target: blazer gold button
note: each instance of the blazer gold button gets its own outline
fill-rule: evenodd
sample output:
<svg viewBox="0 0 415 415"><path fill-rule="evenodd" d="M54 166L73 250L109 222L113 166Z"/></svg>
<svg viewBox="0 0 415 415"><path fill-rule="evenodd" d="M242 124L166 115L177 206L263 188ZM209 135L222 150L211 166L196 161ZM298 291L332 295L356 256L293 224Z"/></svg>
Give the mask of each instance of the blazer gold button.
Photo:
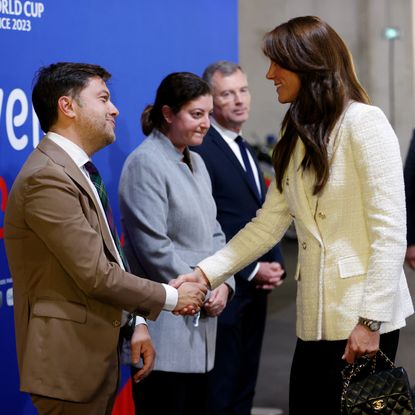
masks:
<svg viewBox="0 0 415 415"><path fill-rule="evenodd" d="M326 217L325 213L321 212L320 211L318 215L321 219L325 219Z"/></svg>
<svg viewBox="0 0 415 415"><path fill-rule="evenodd" d="M121 324L122 323L118 320L113 320L112 324L113 324L114 327L119 327Z"/></svg>
<svg viewBox="0 0 415 415"><path fill-rule="evenodd" d="M302 247L305 251L306 250L307 246L306 242L302 242Z"/></svg>

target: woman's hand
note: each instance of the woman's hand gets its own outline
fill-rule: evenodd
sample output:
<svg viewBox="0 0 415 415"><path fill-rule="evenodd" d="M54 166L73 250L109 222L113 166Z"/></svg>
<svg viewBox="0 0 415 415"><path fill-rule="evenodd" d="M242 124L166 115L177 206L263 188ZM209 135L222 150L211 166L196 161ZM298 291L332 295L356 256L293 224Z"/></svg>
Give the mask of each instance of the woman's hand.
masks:
<svg viewBox="0 0 415 415"><path fill-rule="evenodd" d="M209 298L203 306L205 310L207 315L211 317L215 317L219 315L223 310L226 306L229 294L229 288L227 284L223 282L219 287L212 291Z"/></svg>
<svg viewBox="0 0 415 415"><path fill-rule="evenodd" d="M370 357L373 357L379 349L380 335L379 331L372 332L367 328L361 324L357 324L351 333L348 339L344 354L341 358L349 363L352 363L359 357L366 355Z"/></svg>

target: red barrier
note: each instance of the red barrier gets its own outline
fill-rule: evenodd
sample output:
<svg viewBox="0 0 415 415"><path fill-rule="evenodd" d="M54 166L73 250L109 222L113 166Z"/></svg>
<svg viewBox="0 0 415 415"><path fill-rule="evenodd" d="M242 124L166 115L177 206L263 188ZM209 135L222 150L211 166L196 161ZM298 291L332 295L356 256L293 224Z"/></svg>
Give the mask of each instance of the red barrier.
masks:
<svg viewBox="0 0 415 415"><path fill-rule="evenodd" d="M132 388L131 379L129 379L124 386L119 392L117 396L116 401L111 415L134 415L135 413L132 395Z"/></svg>
<svg viewBox="0 0 415 415"><path fill-rule="evenodd" d="M0 175L0 187L1 203L0 208L3 213L5 212L7 201L8 196L8 192L5 180ZM3 239L4 237L4 233L3 226L1 226L0 229L0 239Z"/></svg>

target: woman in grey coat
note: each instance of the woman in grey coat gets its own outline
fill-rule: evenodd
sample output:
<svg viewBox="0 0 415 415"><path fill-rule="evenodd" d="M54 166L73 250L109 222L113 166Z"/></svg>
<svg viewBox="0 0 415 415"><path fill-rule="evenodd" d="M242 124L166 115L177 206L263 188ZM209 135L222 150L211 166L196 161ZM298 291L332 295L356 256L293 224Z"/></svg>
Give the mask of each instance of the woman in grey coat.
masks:
<svg viewBox="0 0 415 415"><path fill-rule="evenodd" d="M190 272L198 262L224 245L225 238L216 219L216 205L211 193L210 177L199 154L189 151L188 146L200 144L210 125L209 116L213 106L209 86L199 77L190 73L182 72L168 75L161 83L157 91L155 103L144 110L141 120L143 132L149 137L129 155L123 167L119 189L121 213L125 234L125 251L133 272L160 282L168 282L177 275ZM229 296L233 291L233 278L213 291L199 314L195 316L175 316L167 312L162 312L156 322L147 322L157 355L154 371L139 383L133 383L133 393L137 415L165 413L180 415L202 413L206 396L206 374L213 368L216 333L216 317L225 307Z"/></svg>

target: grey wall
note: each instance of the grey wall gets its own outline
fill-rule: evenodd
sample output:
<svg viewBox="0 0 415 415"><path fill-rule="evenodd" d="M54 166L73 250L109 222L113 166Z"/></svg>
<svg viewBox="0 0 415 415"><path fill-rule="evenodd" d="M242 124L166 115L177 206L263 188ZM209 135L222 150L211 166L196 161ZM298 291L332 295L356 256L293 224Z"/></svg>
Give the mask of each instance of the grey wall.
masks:
<svg viewBox="0 0 415 415"><path fill-rule="evenodd" d="M272 83L264 78L269 63L261 51L261 43L264 33L290 18L303 15L316 15L327 21L342 37L350 48L354 59L359 79L368 92L373 104L382 108L394 126L401 145L402 156L405 157L412 131L415 126L414 113L414 95L413 78L414 66L412 25L413 15L413 0L239 0L240 63L247 72L253 99L250 119L244 127L244 135L254 143L263 141L266 135L278 133L280 124L287 107L278 103L275 90ZM402 33L401 38L394 43L394 76L395 102L392 109L389 78L390 70L390 44L383 36L383 31L386 26L398 26Z"/></svg>

